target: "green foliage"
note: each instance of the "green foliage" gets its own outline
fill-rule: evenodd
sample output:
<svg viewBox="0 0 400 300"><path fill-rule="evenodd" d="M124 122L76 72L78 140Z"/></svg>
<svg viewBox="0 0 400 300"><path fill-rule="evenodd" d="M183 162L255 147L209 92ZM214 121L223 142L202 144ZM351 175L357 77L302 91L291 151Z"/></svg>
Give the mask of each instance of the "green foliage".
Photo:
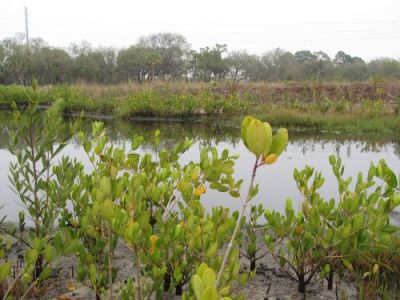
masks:
<svg viewBox="0 0 400 300"><path fill-rule="evenodd" d="M142 154L138 149L144 141L143 137L137 136L133 138L131 144L118 147L109 144L102 124L94 122L91 140L79 133L78 137L94 167L92 174L88 175L81 173L71 195L73 208L64 212L64 225L71 230L71 235L81 239L83 247L79 253L80 264L79 271L81 281L91 286L99 296L107 292L111 298L114 293L112 289L117 270L114 266L112 260L116 245L120 242L130 249L134 256L133 263L137 273L135 277L135 294L140 300L153 294L158 300L175 287L180 294L182 288L190 279L198 263L203 261L216 268L221 264L220 259L216 254L224 246L236 221L225 208L215 208L207 215L200 199L207 189L206 187L235 195L239 194L241 182L232 178L235 156L231 156L226 149L220 156L215 149L202 149L199 163L192 162L182 166L179 162L180 156L189 149L192 143L189 139L176 145L169 151L160 147L160 132L156 131L150 141L157 152L155 156L146 153ZM131 287L125 286L121 291L121 295L127 295ZM238 267L227 272L232 276L238 272Z"/></svg>
<svg viewBox="0 0 400 300"><path fill-rule="evenodd" d="M239 113L248 110L248 104L237 97L230 97L225 99L219 96L206 93L202 93L198 95L182 94L169 94L171 95L161 94L151 90L145 90L140 93L138 93L127 98L124 104L118 109L117 114L122 117L127 118L136 116L169 117L173 116L177 117L181 117L197 115L206 115L223 113L229 114Z"/></svg>
<svg viewBox="0 0 400 300"><path fill-rule="evenodd" d="M243 142L246 146L255 156L255 162L252 171L251 179L246 198L243 200L243 204L236 221L235 227L224 255L218 274L216 282L216 287L225 287L229 284L231 280L237 278L237 273L240 266L238 262L231 258L236 256L235 252L239 252L238 247L235 250L233 247L236 239L242 226L242 221L246 212L247 207L249 203L255 196L258 192L258 185L254 185L257 169L263 165L275 162L278 156L278 151L282 152L286 145L287 141L287 133L286 131L283 137L286 141L279 145L277 153L269 153L274 137L280 134L279 132L272 137L271 126L267 123L263 123L257 119L252 117L247 117L242 121L241 132ZM274 155L273 161L267 161L267 159L270 155ZM227 275L226 265L229 272ZM280 147L284 147L281 150Z"/></svg>
<svg viewBox="0 0 400 300"><path fill-rule="evenodd" d="M364 268L364 276L368 276L370 268L375 275L381 263L391 272L391 268L385 264L377 253L390 247L391 235L397 232L398 228L390 224L389 215L400 203L397 177L382 159L377 165L371 164L366 181L360 172L353 190L349 188L353 178L343 178L344 170L340 159L331 156L329 160L339 185L339 199L327 201L323 200L317 190L323 186L325 180L320 173L307 166L302 171L294 170L294 177L300 192L304 197L300 212L295 212L291 201L287 200L284 214L266 211L265 216L267 220L267 233L265 238L266 244L269 250L282 267L286 267L295 273L299 292L306 292L306 286L319 273L323 277L327 276L330 281L334 278L328 275L337 272L341 273L345 269L350 272ZM375 178L382 180L385 185L375 182ZM331 282L328 287L332 288Z"/></svg>
<svg viewBox="0 0 400 300"><path fill-rule="evenodd" d="M265 230L259 224L259 219L264 213L264 209L262 204L257 205L259 206L253 205L250 210L248 222L244 226L242 234L245 238L242 238L242 247L245 249L246 253L240 252L244 257L249 260L249 268L250 272L255 271L256 267L256 262L260 259L264 257L266 253L260 255L256 255L263 249L258 245L259 236L258 231Z"/></svg>
<svg viewBox="0 0 400 300"><path fill-rule="evenodd" d="M57 101L43 114L38 113L37 83L33 82L29 104L23 112L15 111L15 119L18 123L13 135L10 151L17 157L10 169L10 180L27 212L20 212L18 227L1 223L0 259L4 259L11 246L11 237L26 245L23 270L16 276L21 280L11 281L11 265L3 260L0 264L0 284L4 294L16 297L39 296L40 288L52 273L51 265L61 256L76 255L78 260L78 280L95 290L96 298L123 299L162 299L170 296L173 290L184 299L241 299L241 295L233 295L231 288L234 283L245 284L254 273L240 273L240 252L249 259L251 272L256 268L256 261L265 255L258 245L258 231L264 231L266 249L281 266L296 277L299 292L306 292L306 286L317 277L328 279L328 288L332 288L333 275L351 272L360 284L359 292L372 296L364 283L375 287L379 296L387 295L395 286L387 283L398 274L399 250L399 228L390 223L390 213L400 205L400 180L384 161L371 165L367 175L358 174L356 182L344 177L344 168L340 159L333 156L329 158L339 189L339 199L326 201L318 192L326 181L321 173L307 166L302 170L294 169L294 179L303 198L299 211L295 210L290 199L286 202L284 213L266 210L260 205L251 207L247 223L245 217L248 205L259 191L255 179L258 168L275 163L288 144L288 131L282 127L273 133L270 125L252 117L245 117L241 127L241 134L244 144L255 156L250 183L246 196L241 193L242 180L234 179L236 156L225 150L219 153L215 147L201 149L198 162L181 163L181 156L192 146L192 141L186 139L167 149L160 141L160 131L156 130L147 140L155 151L152 155L143 151L144 136L134 136L129 144L112 145L102 122L93 122L90 138L80 131L76 138L87 154L93 168L86 174L81 164L66 157L55 163L67 141L76 130L76 125L60 123L59 112L64 103ZM243 204L238 212L231 213L224 207L215 207L207 213L201 201L203 196L210 189L229 194L234 198L242 198ZM118 243L132 253L133 274L123 283L116 280L119 271L114 261ZM34 221L30 229L25 222L25 213ZM266 223L259 227L259 218L265 215Z"/></svg>
<svg viewBox="0 0 400 300"><path fill-rule="evenodd" d="M221 299L226 300L232 300L229 296L229 289L226 288L218 290L218 288L216 285L216 275L213 269L208 267L206 263L202 263L198 268L196 272L192 277L190 283L190 293L185 294L182 298L184 300L204 300L208 299L213 300Z"/></svg>
<svg viewBox="0 0 400 300"><path fill-rule="evenodd" d="M37 83L34 79L32 85L31 96L28 95L28 106L22 111L18 111L14 103L14 129L11 134L10 152L15 156L16 162L10 164L10 174L9 178L13 189L26 212L20 212L18 227L10 226L1 221L0 229L4 235L14 237L27 248L25 256L25 265L18 277L21 278L21 289L26 296L35 286L39 286L51 275L51 265L57 256L67 252L59 243L60 236L56 234L54 226L66 204L69 191L76 177L76 173L81 167L75 162L68 158L62 157L56 165L55 161L68 140L72 135L77 123L67 125L60 120L58 107L56 103L42 115L38 110ZM8 265L2 265L2 276L3 280L10 275ZM33 227L26 231L25 218L26 213L33 224ZM17 281L13 281L5 294L9 296Z"/></svg>

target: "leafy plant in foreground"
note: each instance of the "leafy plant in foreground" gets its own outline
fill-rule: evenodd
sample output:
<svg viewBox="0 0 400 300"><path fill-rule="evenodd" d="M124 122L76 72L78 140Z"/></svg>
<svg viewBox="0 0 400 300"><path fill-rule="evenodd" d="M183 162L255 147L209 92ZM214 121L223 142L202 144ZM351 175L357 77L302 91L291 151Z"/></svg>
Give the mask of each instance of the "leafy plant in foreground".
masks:
<svg viewBox="0 0 400 300"><path fill-rule="evenodd" d="M249 215L249 220L245 225L242 233L244 237L244 246L246 250L246 253L241 252L241 255L249 260L249 270L253 272L256 268L256 262L260 259L264 257L266 253L256 256L260 251L262 247L258 245L258 236L257 232L265 229L259 225L258 220L264 213L264 209L261 203L257 206L255 205L251 207Z"/></svg>
<svg viewBox="0 0 400 300"><path fill-rule="evenodd" d="M108 140L101 123L93 123L93 138L89 140L81 133L79 139L93 164L94 169L91 175L81 174L71 196L73 205L72 210L65 213L66 224L77 237L81 239L84 246L80 254L80 279L95 289L98 299L107 292L110 298L114 297L113 285L116 271L112 260L116 245L119 241L133 253L134 277L119 291L129 299L129 293L134 292L131 296L143 299L153 295L158 299L175 287L178 294L182 293L182 288L190 279L198 264L202 261L216 267L221 264L216 253L225 243L234 222L226 209L214 208L210 214L206 214L200 199L207 189L207 184L212 189L237 195L241 182L235 182L232 176L235 156L231 156L226 149L220 156L215 148L201 150L199 163L191 162L182 166L178 161L180 157L191 145L191 141L187 140L178 144L169 151L163 149L159 150L159 131L155 132L151 142L157 152L153 155L138 151L139 146L143 143L143 137L134 137L130 146L116 147L108 144ZM240 268L236 266L235 273Z"/></svg>
<svg viewBox="0 0 400 300"><path fill-rule="evenodd" d="M279 263L282 268L288 268L289 274L295 273L295 278L298 283L298 292L306 293L306 287L323 266L326 257L330 252L329 243L325 243L329 238L329 232L326 231L326 222L334 208L334 201L332 200L328 203L324 202L316 191L324 184L324 179L320 173L315 173L313 168L307 167L300 171L294 170L294 176L299 189L305 198L303 202L301 211L296 213L293 207L292 201L288 199L285 205L285 214L283 215L275 211L266 211L265 216L267 223L267 231L265 239L267 247L273 256ZM312 183L308 184L310 179L312 179Z"/></svg>
<svg viewBox="0 0 400 300"><path fill-rule="evenodd" d="M344 242L337 245L338 252L342 254L342 262L350 271L357 270L358 280L368 282L369 278L390 277L397 267L389 262L396 262L400 257L400 251L393 246L398 238L398 227L390 223L390 215L393 210L400 205L399 181L393 171L389 168L383 159L376 164L371 163L367 176L363 176L359 173L353 190L350 186L352 178L343 178L344 170L341 160L331 156L330 161L334 173L339 183L339 193L340 197L337 215L334 221L335 226L343 228L343 232L337 232L348 237ZM349 225L359 230L356 235L349 236ZM386 281L389 286L391 281Z"/></svg>
<svg viewBox="0 0 400 300"><path fill-rule="evenodd" d="M308 284L314 279L315 275L320 274L320 278L327 277L329 290L333 287L334 273L342 273L346 270L352 273L356 265L364 264L368 268L363 275L368 275L370 269L374 274L383 262L376 254L390 246L390 235L396 232L397 228L389 223L389 213L400 204L400 198L395 191L397 187L397 179L391 171L382 160L377 166L371 165L367 180L363 180L362 173L358 175L354 190L350 189L351 177L346 179L342 178L344 170L340 160L331 155L330 162L339 184L339 200L324 201L317 191L324 183L324 179L321 174L307 166L301 171L295 170L294 175L298 188L304 198L301 204L301 210L297 212L293 209L291 201L287 201L284 214L266 211L268 233L266 237L266 244L273 257L280 263L281 267L289 269L289 274L294 274L298 283L298 291L304 293ZM379 186L372 180L376 175L386 182L386 187Z"/></svg>
<svg viewBox="0 0 400 300"><path fill-rule="evenodd" d="M55 224L60 215L60 211L65 207L69 189L76 178L76 173L70 170L76 170L76 163L68 158L61 158L58 164L55 164L56 159L68 140L72 136L76 124L65 125L61 120L56 103L42 114L38 111L37 84L33 79L31 96L27 93L29 103L21 113L14 104L14 125L15 130L10 133L11 137L10 151L16 158L16 162L11 164L9 177L13 190L18 196L24 210L19 213L19 226L7 225L2 218L0 229L2 233L15 239L25 248L24 266L19 273L15 275L16 279L9 282L8 288L4 293L4 298L10 297L18 284L21 293L13 296L25 298L29 295L37 295L43 292L42 284L52 273L51 265L57 257L72 250L68 247L62 247L61 236L56 232ZM10 275L10 264L5 264L0 267L3 279ZM26 227L25 222L26 214L32 222L32 227Z"/></svg>
<svg viewBox="0 0 400 300"><path fill-rule="evenodd" d="M268 123L264 123L248 115L242 122L241 133L242 139L245 145L256 157L253 169L248 193L238 217L234 232L229 243L223 259L222 265L219 271L217 279L217 288L221 282L224 271L224 268L236 237L241 226L242 218L246 210L248 204L251 200L258 192L258 185L254 186L254 181L256 174L257 168L263 165L271 164L275 162L286 147L288 139L288 134L286 129L282 128L277 131L273 137L272 132L272 128Z"/></svg>

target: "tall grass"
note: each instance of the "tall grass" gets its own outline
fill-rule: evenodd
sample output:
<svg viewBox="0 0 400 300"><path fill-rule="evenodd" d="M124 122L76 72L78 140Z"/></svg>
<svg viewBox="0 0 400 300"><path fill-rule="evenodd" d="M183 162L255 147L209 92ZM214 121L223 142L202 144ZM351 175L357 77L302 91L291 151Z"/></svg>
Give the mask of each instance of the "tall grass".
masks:
<svg viewBox="0 0 400 300"><path fill-rule="evenodd" d="M89 85L84 83L73 85L44 86L39 89L39 98L41 102L49 104L62 98L61 109L67 114L83 111L97 115L105 115L116 118L149 117L160 118L202 116L215 114L229 116L250 113L281 126L306 128L316 130L337 130L349 132L371 134L394 134L399 132L400 126L400 81L364 82L332 82L326 83L304 82L275 82L239 83L223 81L206 83L176 82L155 82L148 84ZM0 103L3 107L13 101L19 103L26 102L26 88L12 84L11 86L0 86Z"/></svg>

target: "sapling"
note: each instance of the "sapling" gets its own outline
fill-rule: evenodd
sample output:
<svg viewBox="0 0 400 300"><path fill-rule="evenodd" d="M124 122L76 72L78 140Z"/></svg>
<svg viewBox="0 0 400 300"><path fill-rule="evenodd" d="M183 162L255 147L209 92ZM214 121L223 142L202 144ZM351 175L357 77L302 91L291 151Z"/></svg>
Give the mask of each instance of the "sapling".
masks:
<svg viewBox="0 0 400 300"><path fill-rule="evenodd" d="M338 241L335 246L340 255L332 258L332 260L352 273L356 269L361 282L366 282L371 278L376 278L386 273L391 274L394 267L386 261L396 260L399 251L393 249L393 244L398 238L398 227L390 223L390 213L400 205L399 181L393 171L389 168L383 159L376 165L372 163L365 178L360 172L353 188L349 187L352 181L352 177L344 178L344 167L340 158L332 156L329 159L334 174L339 184L339 198L336 216L332 223L336 227L335 234L344 237L343 242ZM381 182L373 180L379 178Z"/></svg>
<svg viewBox="0 0 400 300"><path fill-rule="evenodd" d="M227 263L242 223L242 219L246 211L248 205L251 200L258 192L258 185L254 186L254 182L258 168L264 165L268 165L274 163L278 158L286 147L288 139L288 134L286 129L282 128L277 131L273 137L271 127L268 123L264 123L254 117L248 116L242 121L241 132L241 136L244 144L255 156L255 161L252 169L252 173L248 191L246 198L243 201L242 207L239 213L234 231L228 244L220 267L216 281L216 286L219 287L222 283L225 267Z"/></svg>
<svg viewBox="0 0 400 300"><path fill-rule="evenodd" d="M286 267L294 273L298 282L298 292L306 293L306 287L319 272L322 278L328 276L328 288L333 288L333 276L335 272L341 272L345 270L353 272L358 263L367 261L375 274L382 263L374 254L386 248L390 241L390 234L397 230L394 226L389 224L389 213L400 204L400 199L395 191L398 185L393 172L382 162L377 166L371 165L367 180L364 180L362 174L358 175L354 189L350 189L351 177L343 179L344 168L341 164L341 160L331 156L330 162L339 184L339 198L336 202L332 199L326 202L319 194L318 189L324 184L324 179L320 173L307 166L302 171L294 170L294 177L299 190L304 198L297 213L293 208L291 201L287 201L284 215L277 212L266 211L267 227L269 233L266 237L266 244L274 258L279 262L282 267ZM372 180L374 176L380 176L387 185L383 186L376 186Z"/></svg>
<svg viewBox="0 0 400 300"><path fill-rule="evenodd" d="M43 112L39 112L38 103L37 81L33 79L31 92L27 93L28 105L20 112L14 103L14 130L10 131L10 142L9 150L16 158L16 162L10 164L10 180L12 188L17 195L25 211L19 214L19 228L12 228L4 224L4 218L1 222L0 230L7 235L10 235L26 247L25 266L17 277L21 279L25 289L23 297L28 295L32 290L51 275L50 265L56 255L52 250L60 253L61 248L55 247L56 228L55 224L65 206L70 183L76 179L76 172L67 172L67 170L75 170L79 167L77 163L67 158L63 158L55 165L57 157L63 149L75 131L78 123L67 124L62 121L59 112L59 102L54 103L52 107ZM25 214L32 221L32 227L25 228ZM52 255L46 255L46 249L53 249L48 251ZM5 295L10 295L12 286ZM14 279L13 284L18 284Z"/></svg>
<svg viewBox="0 0 400 300"><path fill-rule="evenodd" d="M265 229L259 225L258 220L264 213L264 209L261 203L260 205L255 205L251 207L249 215L249 221L245 225L243 232L244 240L244 246L246 249L246 253L241 252L242 256L249 260L249 267L250 271L254 271L256 268L256 262L260 259L264 257L267 253L259 254L262 247L258 245L258 239L257 232Z"/></svg>
<svg viewBox="0 0 400 300"><path fill-rule="evenodd" d="M70 194L72 209L66 209L63 227L69 229L70 233L80 239L82 244L78 252L79 259L78 276L82 283L94 289L97 299L101 299L102 295L107 292L109 300L114 298L113 284L117 274L117 269L114 265L114 253L119 237L120 231L125 228L128 221L128 216L126 212L121 206L129 180L124 177L116 176L122 167L122 163L125 157L122 149L107 145L107 140L102 123L94 122L92 133L94 137L92 141L85 139L83 132L79 132L78 137L88 155L93 167L91 174L87 175L83 172L79 172L79 179L74 185Z"/></svg>
<svg viewBox="0 0 400 300"><path fill-rule="evenodd" d="M205 261L211 265L216 265L215 254L224 244L234 222L225 209L214 209L211 214L207 215L200 199L209 187L236 196L240 187L240 181L234 182L232 175L235 156L231 156L226 149L220 156L215 148L201 150L199 163L191 162L183 166L178 161L180 157L191 145L191 141L186 140L174 146L171 150L159 149L159 131L156 131L152 143L157 152L153 155L137 151L144 139L140 137L133 137L130 149L126 144L118 148L107 144L107 138L102 123L93 123L93 139L86 139L83 133L79 133L79 139L93 164L94 170L90 175L82 174L71 195L73 205L72 209L66 216L67 225L83 240L84 250L80 254L80 279L86 283L90 282L99 298L108 288L109 297L113 297L112 284L114 280L112 258L117 240L132 252L135 271L134 280L121 290L121 295L135 285L137 299L144 299L152 295L158 299L175 287L180 295L183 285L188 282L199 261Z"/></svg>

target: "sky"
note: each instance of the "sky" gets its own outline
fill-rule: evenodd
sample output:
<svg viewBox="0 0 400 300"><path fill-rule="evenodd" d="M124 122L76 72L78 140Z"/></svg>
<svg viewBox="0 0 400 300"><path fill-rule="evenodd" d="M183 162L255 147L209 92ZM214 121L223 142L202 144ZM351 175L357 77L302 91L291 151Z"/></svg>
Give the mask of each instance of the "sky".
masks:
<svg viewBox="0 0 400 300"><path fill-rule="evenodd" d="M293 52L300 50L323 51L333 57L337 51L341 50L353 56L358 56L366 60L382 57L400 58L400 0L241 0L150 0L110 1L96 0L0 0L0 40L25 31L24 6L28 8L29 37L41 37L52 46L66 47L72 42L88 41L95 46L110 46L118 48L128 47L136 42L140 36L161 32L171 32L183 34L195 50L218 43L227 45L229 50L246 50L250 53L260 54L278 47Z"/></svg>

